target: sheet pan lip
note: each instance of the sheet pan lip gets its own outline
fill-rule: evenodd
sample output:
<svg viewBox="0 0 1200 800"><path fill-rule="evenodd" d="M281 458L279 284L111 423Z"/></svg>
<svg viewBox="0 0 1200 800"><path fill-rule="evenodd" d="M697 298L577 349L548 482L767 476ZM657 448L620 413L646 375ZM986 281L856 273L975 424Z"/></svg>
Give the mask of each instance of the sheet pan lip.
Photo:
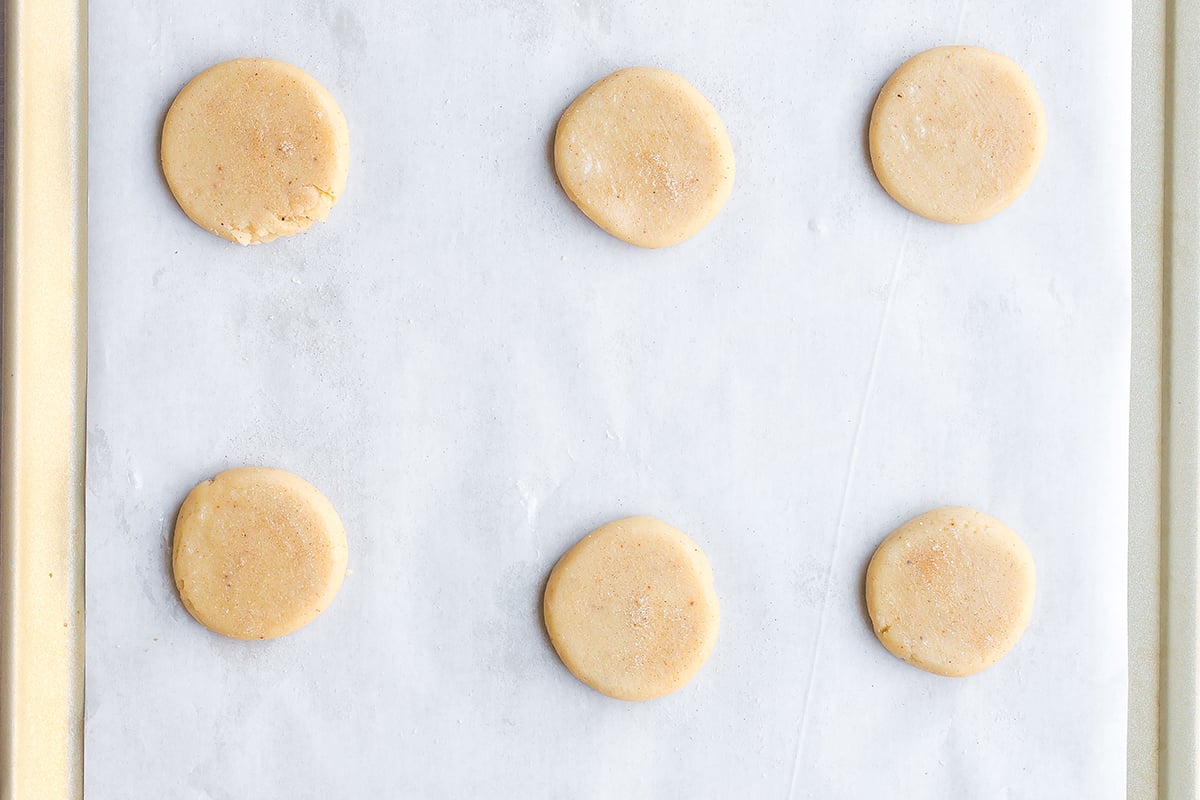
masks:
<svg viewBox="0 0 1200 800"><path fill-rule="evenodd" d="M79 798L83 796L84 482L86 419L87 0L3 0L4 56L4 175L2 341L0 345L0 656L0 798ZM64 103L38 103L35 98L63 96ZM48 203L56 213L44 214Z"/></svg>
<svg viewBox="0 0 1200 800"><path fill-rule="evenodd" d="M1186 100L1198 74L1196 36L1200 29L1200 7L1177 0L1132 0L1133 89L1132 208L1133 258L1133 356L1131 360L1129 530L1129 665L1126 793L1135 800L1197 796L1200 791L1200 713L1196 697L1200 577L1196 536L1200 516L1195 497L1200 471L1197 454L1200 437L1200 382L1196 360L1200 349L1200 242L1194 222L1200 217L1200 157L1194 151L1194 136L1200 128L1200 107Z"/></svg>

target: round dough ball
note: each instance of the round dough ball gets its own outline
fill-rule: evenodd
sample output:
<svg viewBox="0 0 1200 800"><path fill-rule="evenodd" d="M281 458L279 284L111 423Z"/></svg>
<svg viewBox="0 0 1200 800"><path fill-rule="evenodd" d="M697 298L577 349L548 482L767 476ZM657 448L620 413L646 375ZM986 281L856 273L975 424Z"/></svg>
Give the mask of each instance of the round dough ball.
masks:
<svg viewBox="0 0 1200 800"><path fill-rule="evenodd" d="M892 654L922 669L940 675L958 677L978 673L995 663L1016 644L1030 621L1035 595L1035 570L1032 556L1017 534L997 520L968 507L944 507L927 512L896 529L877 548L866 570L866 602L877 638Z"/></svg>
<svg viewBox="0 0 1200 800"><path fill-rule="evenodd" d="M674 245L694 235L716 215L730 195L734 179L734 155L725 127L710 103L682 77L661 69L639 67L621 70L593 84L566 109L557 126L554 151L556 173L565 192L592 221L611 234L634 245L651 248Z"/></svg>
<svg viewBox="0 0 1200 800"><path fill-rule="evenodd" d="M1001 55L977 47L949 46L922 52L904 63L886 82L874 106L868 134L873 168L884 189L905 208L930 219L950 223L974 223L996 214L1020 196L1030 184L1042 158L1046 141L1046 119L1036 88L1016 64Z"/></svg>
<svg viewBox="0 0 1200 800"><path fill-rule="evenodd" d="M268 639L288 634L313 621L332 601L345 577L348 553L345 531L332 505L315 487L293 474L272 468L246 467L226 471L195 486L182 505L175 526L173 565L176 584L185 607L200 623L220 634L239 639Z"/></svg>
<svg viewBox="0 0 1200 800"><path fill-rule="evenodd" d="M653 517L637 516L608 523L587 535L562 557L552 571L545 590L544 611L546 627L557 653L571 672L583 682L606 695L622 700L646 700L672 693L689 682L706 662L715 645L719 624L719 608L710 565L699 547L680 531Z"/></svg>
<svg viewBox="0 0 1200 800"><path fill-rule="evenodd" d="M162 168L172 193L186 214L197 224L223 238L246 246L305 231L316 220L324 221L345 187L349 160L349 136L346 121L334 98L312 77L297 67L271 59L241 58L216 65L199 74L181 90L168 111L163 128L161 148Z"/></svg>

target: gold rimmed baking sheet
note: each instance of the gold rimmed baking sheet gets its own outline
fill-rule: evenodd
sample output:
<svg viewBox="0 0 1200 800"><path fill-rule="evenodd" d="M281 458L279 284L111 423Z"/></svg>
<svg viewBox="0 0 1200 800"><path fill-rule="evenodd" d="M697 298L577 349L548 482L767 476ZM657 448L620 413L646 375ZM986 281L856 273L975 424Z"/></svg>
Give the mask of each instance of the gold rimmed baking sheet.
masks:
<svg viewBox="0 0 1200 800"><path fill-rule="evenodd" d="M86 3L79 0L9 0L6 10L3 433L0 534L0 623L3 636L0 777L4 797L68 798L81 795L83 410L85 311L85 201ZM1186 56L1200 24L1196 10L1161 2L1135 2L1134 188L1135 320L1131 471L1130 617L1130 797L1187 797L1195 794L1196 557L1195 546L1196 336L1196 181L1200 174L1188 144L1196 130L1195 103L1172 101L1173 87L1196 83L1195 63Z"/></svg>
<svg viewBox="0 0 1200 800"><path fill-rule="evenodd" d="M0 795L7 799L63 800L82 796L84 428L86 305L86 2L81 0L10 0L5 7L5 140L2 457L0 491Z"/></svg>
<svg viewBox="0 0 1200 800"><path fill-rule="evenodd" d="M1194 146L1200 131L1200 109L1193 96L1200 77L1200 7L1175 0L1134 2L1133 95L1133 337L1130 466L1128 797L1141 800L1197 797L1197 594L1197 505L1200 386L1197 369L1200 345L1200 153Z"/></svg>

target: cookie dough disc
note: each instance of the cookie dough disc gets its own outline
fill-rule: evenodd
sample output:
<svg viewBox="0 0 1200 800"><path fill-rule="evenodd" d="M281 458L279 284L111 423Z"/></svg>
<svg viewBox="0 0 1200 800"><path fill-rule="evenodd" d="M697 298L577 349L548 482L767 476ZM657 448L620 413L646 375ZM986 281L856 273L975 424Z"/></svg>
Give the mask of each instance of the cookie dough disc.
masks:
<svg viewBox="0 0 1200 800"><path fill-rule="evenodd" d="M176 584L185 607L199 622L218 633L238 639L266 639L285 635L311 622L331 603L341 584L347 567L347 543L344 529L332 505L316 488L297 476L278 469L249 467L228 470L196 486L182 504L175 527L173 563Z"/></svg>
<svg viewBox="0 0 1200 800"><path fill-rule="evenodd" d="M944 676L966 676L989 668L1016 644L1031 618L1035 589L1035 571L1032 556L1020 538L1004 524L980 512L965 507L947 507L930 511L902 525L881 543L871 559L866 576L866 602L877 637L890 652L917 667Z"/></svg>
<svg viewBox="0 0 1200 800"><path fill-rule="evenodd" d="M672 693L689 682L706 662L715 644L719 623L719 608L709 562L696 544L678 530L651 516L636 516L609 523L588 534L562 557L549 576L544 598L545 623L554 646L565 665L580 680L608 696L625 700L646 700Z"/></svg>
<svg viewBox="0 0 1200 800"><path fill-rule="evenodd" d="M264 242L306 230L316 220L324 221L345 187L349 158L349 137L345 118L332 96L308 74L294 66L268 59L244 58L218 64L198 75L181 90L167 113L163 128L161 150L163 171L175 199L194 222L221 237L245 245Z"/></svg>
<svg viewBox="0 0 1200 800"><path fill-rule="evenodd" d="M734 178L734 158L728 135L717 113L700 92L678 75L660 69L642 67L620 70L590 86L566 109L557 126L554 151L556 173L566 193L591 220L614 236L635 245L654 249L679 243L695 234L715 216L730 195Z"/></svg>
<svg viewBox="0 0 1200 800"><path fill-rule="evenodd" d="M923 217L949 223L971 223L993 216L1020 196L1031 183L1042 157L1046 140L1046 119L1036 89L1018 66L1004 56L976 47L952 46L936 48L916 55L897 69L881 90L870 121L869 142L874 171L885 190L900 204Z"/></svg>

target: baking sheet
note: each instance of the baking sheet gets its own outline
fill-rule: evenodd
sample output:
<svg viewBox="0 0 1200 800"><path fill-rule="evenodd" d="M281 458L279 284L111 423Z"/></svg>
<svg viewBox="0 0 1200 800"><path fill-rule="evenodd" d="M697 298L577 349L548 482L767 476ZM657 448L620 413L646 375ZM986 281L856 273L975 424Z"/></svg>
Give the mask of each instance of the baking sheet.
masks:
<svg viewBox="0 0 1200 800"><path fill-rule="evenodd" d="M803 8L781 3L442 3L407 9L380 2L212 3L200 7L94 0L91 10L91 168L86 780L89 797L402 796L1120 796L1125 791L1125 575L1129 313L1129 5L1098 3L1086 15L1033 1L992 8L957 2ZM338 97L352 129L351 182L327 224L289 240L243 250L200 231L174 206L157 167L157 129L174 92L203 67L240 54L284 58L310 71ZM636 706L607 699L578 684L557 660L539 622L540 587L558 555L593 526L626 513L654 513L688 532L710 555L723 607L722 635L711 662L685 691ZM863 141L877 87L908 54L955 41L1006 52L1029 71L1046 104L1051 136L1047 157L1029 194L993 221L961 228L911 218L873 182ZM590 81L632 63L667 67L688 77L723 115L738 158L738 181L726 210L697 238L668 251L640 251L601 234L556 187L547 153L557 115ZM248 644L221 639L192 623L173 592L168 559L172 517L190 486L218 470L251 462L286 467L314 481L338 507L350 535L352 572L332 608L314 625L285 640ZM865 560L890 528L919 512L947 502L978 506L1023 534L1038 562L1040 591L1032 627L998 667L968 680L939 679L898 663L873 640L860 595Z"/></svg>
<svg viewBox="0 0 1200 800"><path fill-rule="evenodd" d="M1198 793L1197 622L1200 611L1197 486L1200 481L1200 379L1200 156L1193 144L1200 129L1200 108L1191 99L1200 76L1200 7L1188 2L1137 6L1134 71L1134 324L1131 472L1130 627L1130 797L1196 797Z"/></svg>
<svg viewBox="0 0 1200 800"><path fill-rule="evenodd" d="M1138 800L1196 796L1195 693L1186 691L1186 681L1176 682L1177 694L1162 690L1164 674L1177 668L1194 675L1196 638L1192 638L1191 658L1179 650L1168 653L1163 646L1163 617L1171 599L1162 576L1168 571L1163 547L1171 539L1163 507L1169 496L1163 484L1167 471L1164 455L1166 411L1179 422L1197 421L1200 395L1166 401L1165 389L1173 369L1196 375L1187 353L1170 347L1164 306L1169 300L1167 275L1173 268L1167 255L1165 217L1169 167L1167 144L1176 114L1198 118L1195 104L1171 104L1167 86L1168 64L1178 55L1184 59L1191 50L1187 36L1177 43L1167 20L1192 8L1185 3L1143 1L1134 4L1132 166L1133 302L1130 469L1128 798ZM1186 607L1196 601L1196 562L1173 562L1171 568L1191 576L1192 591L1176 594ZM1197 533L1179 524L1175 532L1185 541L1194 541ZM1171 183L1185 191L1195 181L1185 178ZM1200 319L1194 294L1191 319ZM1200 274L1195 258L1185 268ZM1190 490L1182 483L1176 485L1182 495Z"/></svg>
<svg viewBox="0 0 1200 800"><path fill-rule="evenodd" d="M0 797L63 800L83 795L84 500L84 432L86 308L86 4L80 0L8 1L0 4L0 26L4 30L2 91L4 196L2 205L3 270L0 393Z"/></svg>

